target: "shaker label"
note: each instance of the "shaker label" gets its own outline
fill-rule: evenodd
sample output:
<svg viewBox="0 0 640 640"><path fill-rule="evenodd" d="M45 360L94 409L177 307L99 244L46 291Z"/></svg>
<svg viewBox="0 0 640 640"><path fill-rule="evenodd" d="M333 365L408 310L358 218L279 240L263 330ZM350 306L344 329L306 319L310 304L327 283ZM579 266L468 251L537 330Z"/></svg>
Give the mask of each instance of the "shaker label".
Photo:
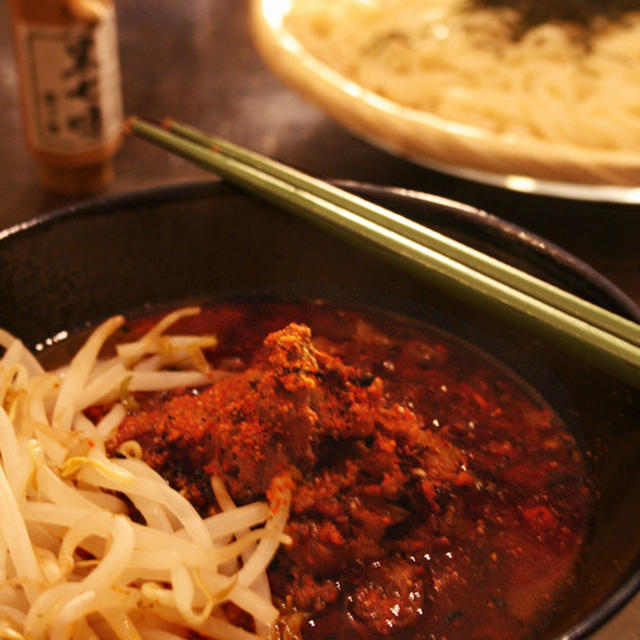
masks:
<svg viewBox="0 0 640 640"><path fill-rule="evenodd" d="M74 151L95 149L113 140L120 134L122 126L122 104L115 18L115 12L112 8L106 19L97 24L60 25L41 25L21 22L18 26L19 59L25 79L25 99L29 117L28 124L33 142L40 149L51 151Z"/></svg>

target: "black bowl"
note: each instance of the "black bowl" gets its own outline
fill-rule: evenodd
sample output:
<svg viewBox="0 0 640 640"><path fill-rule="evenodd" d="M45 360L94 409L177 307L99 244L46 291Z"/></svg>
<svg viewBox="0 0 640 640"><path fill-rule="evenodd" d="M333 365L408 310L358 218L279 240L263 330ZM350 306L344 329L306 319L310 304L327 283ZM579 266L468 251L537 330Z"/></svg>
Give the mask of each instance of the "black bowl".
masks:
<svg viewBox="0 0 640 640"><path fill-rule="evenodd" d="M350 243L216 181L147 191L97 200L45 215L29 223L0 232L0 324L33 346L62 330L77 330L113 313L203 298L260 295L329 299L336 302L372 306L418 318L459 335L498 357L542 394L566 422L586 450L606 453L591 460L591 473L599 495L592 531L574 586L558 607L552 623L539 640L587 638L640 589L640 392L625 386L550 340L485 308L477 308L408 274L381 254ZM476 209L429 195L350 183L346 187L626 316L640 321L640 309L600 275L559 248L534 235Z"/></svg>

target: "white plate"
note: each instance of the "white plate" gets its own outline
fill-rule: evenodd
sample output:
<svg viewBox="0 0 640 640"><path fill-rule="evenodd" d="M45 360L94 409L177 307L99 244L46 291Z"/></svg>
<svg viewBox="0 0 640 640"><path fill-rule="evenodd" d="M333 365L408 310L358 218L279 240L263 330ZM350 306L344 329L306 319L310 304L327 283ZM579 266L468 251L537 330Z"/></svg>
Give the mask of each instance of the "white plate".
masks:
<svg viewBox="0 0 640 640"><path fill-rule="evenodd" d="M640 204L640 153L588 149L569 144L560 144L512 135L500 135L475 127L445 120L429 113L405 107L384 98L344 77L313 56L285 26L284 21L292 5L292 0L251 0L251 26L256 48L274 73L287 84L316 104L350 131L376 145L421 165L472 180L519 191L576 199Z"/></svg>

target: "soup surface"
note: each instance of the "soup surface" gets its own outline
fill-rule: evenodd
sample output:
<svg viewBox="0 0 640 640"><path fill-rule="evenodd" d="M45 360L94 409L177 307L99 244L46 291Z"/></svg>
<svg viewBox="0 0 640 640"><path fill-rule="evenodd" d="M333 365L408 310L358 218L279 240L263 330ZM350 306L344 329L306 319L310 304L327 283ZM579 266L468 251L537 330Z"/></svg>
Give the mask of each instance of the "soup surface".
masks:
<svg viewBox="0 0 640 640"><path fill-rule="evenodd" d="M542 399L490 358L438 332L398 318L318 304L255 302L214 304L200 315L185 319L172 332L217 334L220 344L206 356L221 375L206 389L136 395L135 404L110 444L114 452L124 441L137 440L147 461L204 514L216 507L209 478L220 476L238 505L267 494L272 477L286 468L296 483L287 531L294 543L281 549L269 571L272 595L282 614L278 626L281 638L324 639L397 637L436 640L514 640L530 638L547 619L559 594L568 584L585 536L592 501L584 460L572 436ZM144 332L156 316L127 325L128 338Z"/></svg>

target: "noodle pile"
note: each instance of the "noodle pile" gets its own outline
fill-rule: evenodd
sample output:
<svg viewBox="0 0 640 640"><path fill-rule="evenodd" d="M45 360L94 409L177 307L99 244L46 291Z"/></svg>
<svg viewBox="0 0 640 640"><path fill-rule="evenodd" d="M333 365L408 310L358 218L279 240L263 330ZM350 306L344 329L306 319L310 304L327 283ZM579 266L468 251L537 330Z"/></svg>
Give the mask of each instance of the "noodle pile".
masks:
<svg viewBox="0 0 640 640"><path fill-rule="evenodd" d="M219 478L211 481L221 512L203 519L186 499L172 488L141 459L138 443L131 442L121 448L124 457L109 457L104 444L125 416L130 391L148 391L207 384L214 379L201 350L216 345L215 337L163 335L167 328L181 317L199 312L189 307L168 315L138 341L118 345L116 355L106 360L97 359L106 339L125 322L121 316L110 318L95 330L67 367L47 373L19 340L0 329L0 344L4 349L0 369L0 638L15 640L49 638L53 640L109 638L163 640L183 638L193 629L206 638L249 640L258 636L232 623L224 614L224 603L232 603L253 617L257 634L264 636L279 615L271 600L265 571L280 544L289 540L284 533L291 497L291 479L284 474L274 479L269 492L270 504L259 502L236 508ZM97 404L109 408L95 424L82 411ZM136 519L129 517L135 507Z"/></svg>
<svg viewBox="0 0 640 640"><path fill-rule="evenodd" d="M448 121L474 126L500 135L525 137L607 151L640 150L640 12L628 13L623 20L596 31L586 47L568 25L548 23L532 28L518 40L512 37L517 15L509 8L474 8L462 0L294 0L286 19L287 29L318 59L356 83L396 103L438 116Z"/></svg>

